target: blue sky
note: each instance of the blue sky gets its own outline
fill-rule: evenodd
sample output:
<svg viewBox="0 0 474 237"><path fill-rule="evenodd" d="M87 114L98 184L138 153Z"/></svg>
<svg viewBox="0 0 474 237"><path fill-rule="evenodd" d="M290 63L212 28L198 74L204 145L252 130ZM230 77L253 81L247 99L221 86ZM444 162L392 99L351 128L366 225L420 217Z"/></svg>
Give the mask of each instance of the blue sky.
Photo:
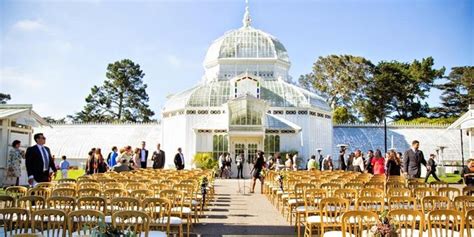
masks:
<svg viewBox="0 0 474 237"><path fill-rule="evenodd" d="M203 74L202 62L210 43L227 31L240 27L245 5L245 1L141 1L121 0L117 1L97 0L49 1L1 0L0 8L0 92L12 94L11 103L24 103L33 104L36 111L43 116L63 117L81 110L85 103L84 99L93 85L100 85L104 81L107 64L126 57L140 64L146 75L143 81L147 82L151 108L158 114L168 95L191 87L200 81ZM332 54L351 54L365 57L375 63L384 60L410 61L433 55L437 67L445 66L448 70L454 66L474 65L474 3L468 0L397 0L373 0L345 1L333 0L311 1L289 1L249 0L253 26L277 37L287 47L292 65L290 73L296 80L301 74L310 72L312 64L317 57ZM430 94L429 103L436 106L439 102L439 90Z"/></svg>

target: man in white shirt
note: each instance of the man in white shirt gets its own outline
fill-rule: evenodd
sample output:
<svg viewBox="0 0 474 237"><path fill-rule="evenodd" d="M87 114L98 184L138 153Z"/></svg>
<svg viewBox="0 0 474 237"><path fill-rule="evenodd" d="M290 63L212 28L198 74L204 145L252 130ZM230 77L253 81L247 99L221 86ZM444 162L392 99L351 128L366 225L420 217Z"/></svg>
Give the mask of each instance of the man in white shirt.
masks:
<svg viewBox="0 0 474 237"><path fill-rule="evenodd" d="M147 166L148 151L149 150L145 149L146 144L145 141L142 141L142 148L140 150L140 156L141 168L146 168Z"/></svg>

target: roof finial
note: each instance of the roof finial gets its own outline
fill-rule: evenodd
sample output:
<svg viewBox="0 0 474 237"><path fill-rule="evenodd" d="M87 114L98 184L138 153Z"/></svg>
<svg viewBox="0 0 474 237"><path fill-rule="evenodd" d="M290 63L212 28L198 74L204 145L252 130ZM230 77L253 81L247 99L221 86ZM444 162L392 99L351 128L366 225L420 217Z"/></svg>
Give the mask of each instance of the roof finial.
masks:
<svg viewBox="0 0 474 237"><path fill-rule="evenodd" d="M248 0L245 1L246 3L245 13L243 19L242 23L243 21L243 26L246 27L250 27L251 21L249 10Z"/></svg>

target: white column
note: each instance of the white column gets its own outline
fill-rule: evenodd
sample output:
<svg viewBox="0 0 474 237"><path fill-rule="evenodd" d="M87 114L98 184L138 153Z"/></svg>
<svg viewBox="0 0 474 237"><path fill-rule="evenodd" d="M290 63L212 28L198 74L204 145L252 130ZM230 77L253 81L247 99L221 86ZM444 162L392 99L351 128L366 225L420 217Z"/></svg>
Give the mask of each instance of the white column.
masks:
<svg viewBox="0 0 474 237"><path fill-rule="evenodd" d="M468 159L470 158L474 158L474 128L470 128L469 131L469 155Z"/></svg>

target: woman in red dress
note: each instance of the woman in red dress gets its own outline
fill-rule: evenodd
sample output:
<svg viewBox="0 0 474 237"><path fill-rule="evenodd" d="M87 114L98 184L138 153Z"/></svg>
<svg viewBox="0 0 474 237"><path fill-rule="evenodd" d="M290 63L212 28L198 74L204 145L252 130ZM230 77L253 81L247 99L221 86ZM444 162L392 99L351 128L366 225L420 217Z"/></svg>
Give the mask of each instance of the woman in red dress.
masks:
<svg viewBox="0 0 474 237"><path fill-rule="evenodd" d="M385 161L384 156L383 158L381 152L378 148L375 152L375 156L372 158L372 162L371 162L373 169L374 175L381 174L385 174Z"/></svg>

